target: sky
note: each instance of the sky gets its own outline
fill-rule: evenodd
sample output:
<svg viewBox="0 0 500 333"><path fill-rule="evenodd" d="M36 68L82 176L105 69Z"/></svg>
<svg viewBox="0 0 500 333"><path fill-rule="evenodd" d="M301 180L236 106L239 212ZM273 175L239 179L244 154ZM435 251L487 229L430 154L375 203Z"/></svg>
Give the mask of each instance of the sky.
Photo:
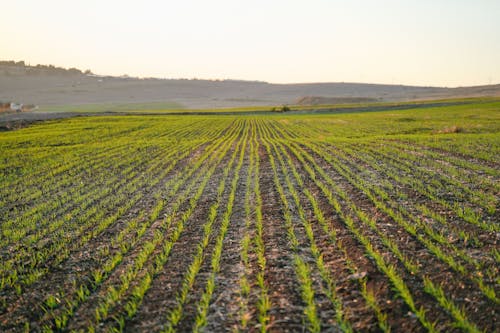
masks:
<svg viewBox="0 0 500 333"><path fill-rule="evenodd" d="M278 83L307 82L359 82L451 87L500 83L500 0L494 0L211 0L141 0L84 0L17 0L3 2L0 24L0 60L23 60L31 64L49 64L69 68L89 69L98 74L170 78L229 79L257 80Z"/></svg>

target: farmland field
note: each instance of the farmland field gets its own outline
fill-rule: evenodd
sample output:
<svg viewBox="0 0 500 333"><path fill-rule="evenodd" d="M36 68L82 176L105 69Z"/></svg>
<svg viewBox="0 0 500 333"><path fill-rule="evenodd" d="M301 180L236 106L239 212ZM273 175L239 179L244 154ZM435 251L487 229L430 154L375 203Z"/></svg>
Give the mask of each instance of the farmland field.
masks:
<svg viewBox="0 0 500 333"><path fill-rule="evenodd" d="M340 114L192 115L142 115L82 117L38 123L22 129L0 133L0 331L170 332L177 331L312 331L392 331L396 332L455 331L497 331L500 324L500 249L500 101L490 100L467 104L380 112Z"/></svg>

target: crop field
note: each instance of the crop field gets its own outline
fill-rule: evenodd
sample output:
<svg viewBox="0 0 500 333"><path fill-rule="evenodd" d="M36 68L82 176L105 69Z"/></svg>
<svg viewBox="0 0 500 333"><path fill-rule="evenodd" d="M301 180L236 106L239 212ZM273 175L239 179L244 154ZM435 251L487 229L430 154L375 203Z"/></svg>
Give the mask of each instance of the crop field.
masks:
<svg viewBox="0 0 500 333"><path fill-rule="evenodd" d="M291 332L380 332L461 332L498 331L500 324L500 102L494 100L458 105L364 113L308 115L142 115L83 117L42 122L21 129L0 133L0 332L200 332L248 331Z"/></svg>

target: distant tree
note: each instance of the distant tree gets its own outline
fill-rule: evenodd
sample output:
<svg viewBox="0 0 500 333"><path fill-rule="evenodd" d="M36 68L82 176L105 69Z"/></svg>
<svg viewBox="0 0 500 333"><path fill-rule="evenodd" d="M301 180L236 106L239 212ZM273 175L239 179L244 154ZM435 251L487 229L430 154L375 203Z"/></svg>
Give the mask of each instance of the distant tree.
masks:
<svg viewBox="0 0 500 333"><path fill-rule="evenodd" d="M271 110L273 112L284 112L291 111L290 107L286 105L283 105L279 107L272 107Z"/></svg>
<svg viewBox="0 0 500 333"><path fill-rule="evenodd" d="M76 68L72 68L68 69L68 72L72 74L82 74L81 70L80 70Z"/></svg>

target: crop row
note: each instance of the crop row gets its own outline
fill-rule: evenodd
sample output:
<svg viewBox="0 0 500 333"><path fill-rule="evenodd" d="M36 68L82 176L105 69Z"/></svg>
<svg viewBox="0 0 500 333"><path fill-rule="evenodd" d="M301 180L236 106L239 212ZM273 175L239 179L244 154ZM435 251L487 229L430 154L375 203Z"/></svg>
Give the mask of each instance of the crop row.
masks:
<svg viewBox="0 0 500 333"><path fill-rule="evenodd" d="M450 143L438 145L440 139L398 134L373 138L362 137L375 126L355 115L343 119L332 117L153 117L139 116L72 120L42 124L0 137L0 168L6 176L0 180L0 331L63 331L114 332L142 330L162 332L220 330L254 331L293 330L348 332L370 330L447 331L455 329L471 332L494 329L497 318L500 255L496 247L499 228L498 172L495 157L472 151L492 140L471 135L471 144L457 152ZM362 123L360 128L348 127L356 118ZM411 130L405 119L403 127Z"/></svg>

